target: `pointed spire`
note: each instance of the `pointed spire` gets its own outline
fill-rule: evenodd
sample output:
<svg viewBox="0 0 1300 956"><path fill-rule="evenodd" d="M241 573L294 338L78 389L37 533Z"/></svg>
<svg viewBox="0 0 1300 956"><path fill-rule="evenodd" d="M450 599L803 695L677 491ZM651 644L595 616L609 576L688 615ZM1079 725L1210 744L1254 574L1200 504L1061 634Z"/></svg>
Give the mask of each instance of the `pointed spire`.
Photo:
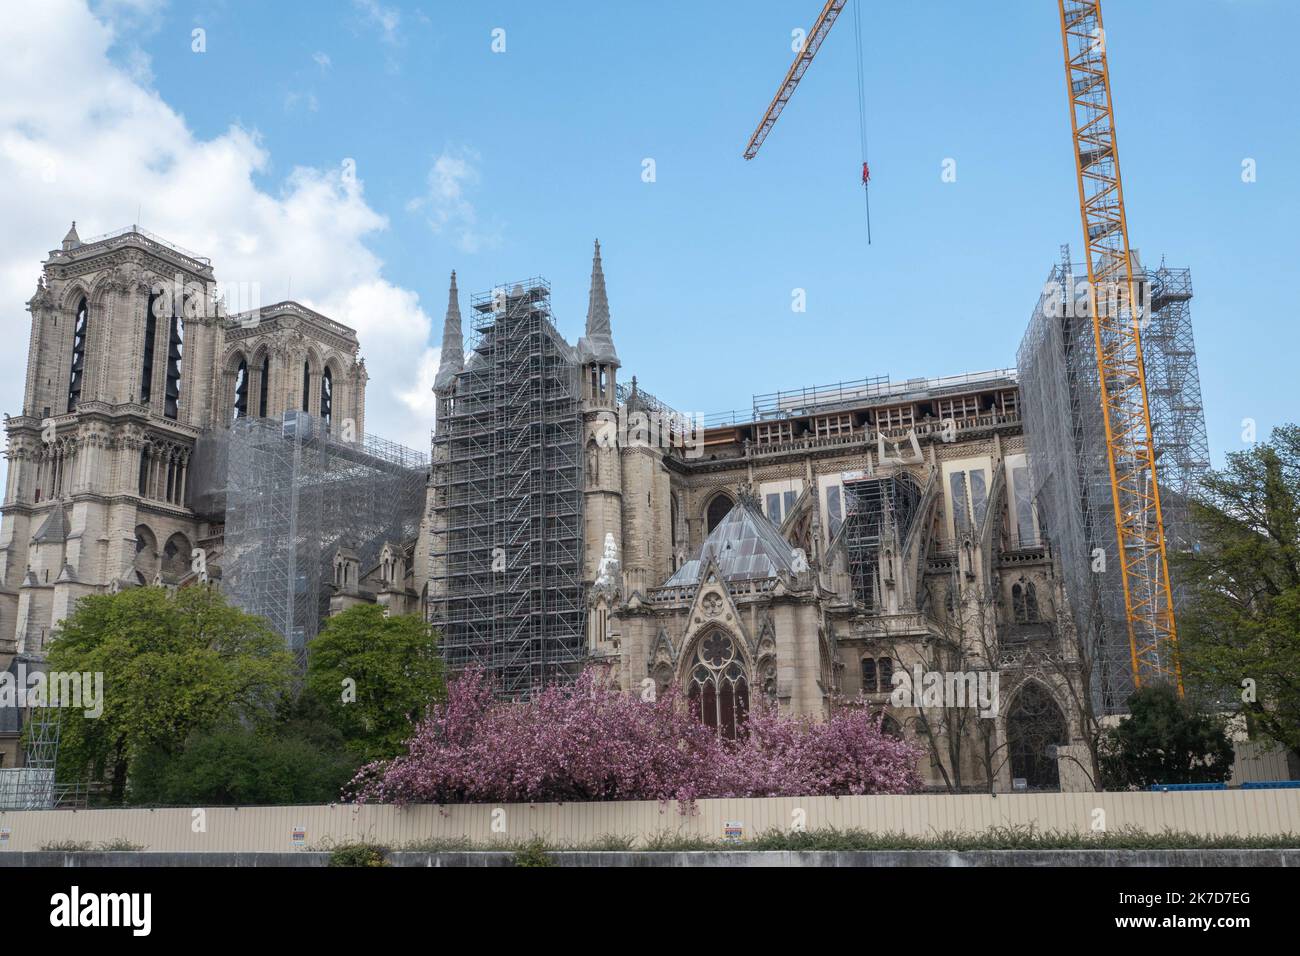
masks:
<svg viewBox="0 0 1300 956"><path fill-rule="evenodd" d="M449 393L454 384L455 378L463 369L464 363L462 328L455 270L451 274L448 305L445 322L439 369L436 375L433 390L440 394Z"/></svg>
<svg viewBox="0 0 1300 956"><path fill-rule="evenodd" d="M83 244L82 243L76 229L76 223L73 221L69 230L62 242L62 250L67 251L75 249Z"/></svg>
<svg viewBox="0 0 1300 956"><path fill-rule="evenodd" d="M598 363L616 366L620 364L612 339L611 318L601 257L600 243L596 240L595 245L589 297L589 307L586 326L586 333L579 343L580 360L584 363Z"/></svg>

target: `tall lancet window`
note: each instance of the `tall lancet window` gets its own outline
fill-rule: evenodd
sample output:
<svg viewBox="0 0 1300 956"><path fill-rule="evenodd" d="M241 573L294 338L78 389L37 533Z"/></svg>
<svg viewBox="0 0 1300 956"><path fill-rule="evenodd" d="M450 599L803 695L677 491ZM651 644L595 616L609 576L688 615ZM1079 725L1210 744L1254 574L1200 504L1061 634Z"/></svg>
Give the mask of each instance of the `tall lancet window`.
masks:
<svg viewBox="0 0 1300 956"><path fill-rule="evenodd" d="M260 395L259 397L258 410L259 417L264 418L268 417L269 411L269 387L271 371L270 357L268 353L264 358L262 365L261 374Z"/></svg>
<svg viewBox="0 0 1300 956"><path fill-rule="evenodd" d="M330 368L326 365L322 375L320 399L320 416L326 428L330 428L332 413L332 374Z"/></svg>
<svg viewBox="0 0 1300 956"><path fill-rule="evenodd" d="M247 362L241 358L236 374L234 398L234 419L246 417L248 412L248 371Z"/></svg>
<svg viewBox="0 0 1300 956"><path fill-rule="evenodd" d="M151 401L152 392L153 364L157 326L157 312L160 307L160 299L156 293L151 293L148 298L146 314L146 324L142 355L140 391L140 404L148 406Z"/></svg>
<svg viewBox="0 0 1300 956"><path fill-rule="evenodd" d="M310 362L304 362L302 384L302 395L301 410L307 413L310 409Z"/></svg>
<svg viewBox="0 0 1300 956"><path fill-rule="evenodd" d="M73 347L70 374L67 412L72 412L80 400L84 378L86 344L88 328L88 309L87 300L83 297L78 304L75 318Z"/></svg>
<svg viewBox="0 0 1300 956"><path fill-rule="evenodd" d="M182 382L183 344L184 327L180 314L183 308L183 303L179 304L173 301L169 322L168 351L166 373L166 398L164 412L165 417L173 420L178 419Z"/></svg>

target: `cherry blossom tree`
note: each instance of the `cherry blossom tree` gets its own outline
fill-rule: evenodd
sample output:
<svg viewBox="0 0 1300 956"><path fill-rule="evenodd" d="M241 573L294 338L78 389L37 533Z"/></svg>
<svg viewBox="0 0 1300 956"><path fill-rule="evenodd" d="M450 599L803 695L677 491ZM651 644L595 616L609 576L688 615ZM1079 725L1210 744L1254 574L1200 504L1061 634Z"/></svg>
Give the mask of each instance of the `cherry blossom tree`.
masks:
<svg viewBox="0 0 1300 956"><path fill-rule="evenodd" d="M613 686L602 671L589 668L574 684L549 686L524 703L498 702L484 674L470 670L451 683L444 702L436 703L416 726L405 755L364 767L348 790L358 802L413 803L557 802L612 800L676 800L683 804L714 797L834 795L913 792L922 786L916 767L921 751L880 731L880 718L864 707L839 707L826 722L785 716L765 708L749 715L739 740L725 740L698 721L675 691L648 702Z"/></svg>

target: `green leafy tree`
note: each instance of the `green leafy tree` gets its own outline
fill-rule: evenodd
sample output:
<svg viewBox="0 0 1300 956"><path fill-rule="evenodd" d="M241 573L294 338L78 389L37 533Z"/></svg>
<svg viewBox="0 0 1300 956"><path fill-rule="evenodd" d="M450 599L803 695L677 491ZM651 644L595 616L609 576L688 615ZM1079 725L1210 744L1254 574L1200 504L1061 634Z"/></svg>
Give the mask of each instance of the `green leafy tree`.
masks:
<svg viewBox="0 0 1300 956"><path fill-rule="evenodd" d="M354 775L359 765L343 750L341 734L326 726L321 733L309 734L282 725L270 732L237 725L196 731L178 754L152 750L139 760L132 773L131 800L135 803L155 805L277 805L323 803L336 799L341 789Z"/></svg>
<svg viewBox="0 0 1300 956"><path fill-rule="evenodd" d="M1238 695L1249 723L1300 758L1300 425L1287 425L1274 430L1270 440L1245 451L1228 454L1226 467L1205 479L1203 499L1193 505L1199 548L1178 558L1179 580L1186 582L1191 597L1178 622L1186 680L1213 693Z"/></svg>
<svg viewBox="0 0 1300 956"><path fill-rule="evenodd" d="M404 751L405 742L431 702L445 698L446 689L442 663L434 630L418 616L385 616L382 607L363 603L331 618L309 647L307 690L325 709L330 721L343 733L350 751L363 761L393 758Z"/></svg>
<svg viewBox="0 0 1300 956"><path fill-rule="evenodd" d="M89 718L79 709L63 710L60 770L63 779L111 780L111 802L123 803L132 767L145 753L173 754L195 730L241 721L249 723L269 721L276 701L289 689L293 664L281 638L261 619L228 605L216 589L200 585L172 592L158 587L134 588L115 594L84 597L57 631L47 656L50 670L103 673L103 714Z"/></svg>
<svg viewBox="0 0 1300 956"><path fill-rule="evenodd" d="M1169 685L1157 684L1140 688L1128 700L1129 715L1106 734L1102 762L1108 789L1146 789L1155 784L1215 783L1226 781L1232 772L1233 748L1226 734L1223 720L1196 709Z"/></svg>

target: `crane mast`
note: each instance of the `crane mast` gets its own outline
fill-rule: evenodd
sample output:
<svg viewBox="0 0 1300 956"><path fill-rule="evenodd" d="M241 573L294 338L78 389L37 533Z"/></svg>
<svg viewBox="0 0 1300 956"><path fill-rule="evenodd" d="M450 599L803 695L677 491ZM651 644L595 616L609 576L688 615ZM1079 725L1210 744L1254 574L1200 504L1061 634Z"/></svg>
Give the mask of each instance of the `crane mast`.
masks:
<svg viewBox="0 0 1300 956"><path fill-rule="evenodd" d="M1086 249L1091 311L1131 660L1135 686L1166 681L1182 692L1177 642L1141 342L1142 309L1133 272L1114 123L1110 81L1100 0L1058 0L1081 212Z"/></svg>
<svg viewBox="0 0 1300 956"><path fill-rule="evenodd" d="M1123 197L1100 0L1058 0L1082 223L1086 247L1089 293L1121 578L1134 684L1169 682L1182 694L1176 630L1141 342L1143 305L1137 293ZM828 0L743 153L746 160L754 158L848 0ZM863 183L869 179L864 155Z"/></svg>

